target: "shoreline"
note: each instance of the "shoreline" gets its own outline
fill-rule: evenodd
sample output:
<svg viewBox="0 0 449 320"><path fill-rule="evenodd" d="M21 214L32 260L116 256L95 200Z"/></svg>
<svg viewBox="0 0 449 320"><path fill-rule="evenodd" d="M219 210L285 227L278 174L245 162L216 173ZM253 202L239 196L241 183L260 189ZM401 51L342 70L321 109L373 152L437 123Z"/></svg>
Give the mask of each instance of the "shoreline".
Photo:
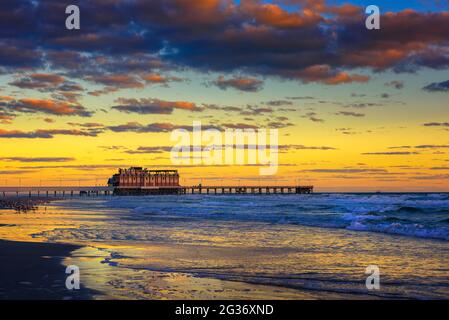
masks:
<svg viewBox="0 0 449 320"><path fill-rule="evenodd" d="M157 213L155 205L141 198L131 199L132 207L143 208L150 206L151 210L132 210L120 200L120 206L98 206L92 202L87 207L82 200L67 204L58 201L27 214L19 214L8 208L0 217L0 239L0 255L0 299L48 299L117 300L126 299L268 299L373 299L408 298L439 299L447 297L447 281L444 277L444 255L446 242L387 233L308 226L261 221L231 220L187 219L180 214L173 219ZM369 294L363 286L366 264L381 264L384 279L382 296ZM82 290L70 291L65 288L65 268L69 265L78 265L81 271ZM274 213L293 210L280 199L273 203ZM414 271L397 271L397 265L413 267ZM250 230L246 241L241 241L241 230ZM217 206L222 204L206 202L207 214L210 205ZM429 277L421 281L416 278L416 274ZM333 276L343 277L345 281L336 281ZM310 274L309 270L316 271L317 276ZM165 207L165 202L161 200L159 206ZM435 283L440 285L432 290ZM442 255L434 255L440 251Z"/></svg>
<svg viewBox="0 0 449 320"><path fill-rule="evenodd" d="M80 290L68 290L65 286L65 282L67 275L65 272L65 267L62 263L64 259L70 257L71 252L82 247L78 245L42 242L26 242L18 241L0 240L0 300L68 300L72 299L81 300L91 300L96 292L81 286Z"/></svg>

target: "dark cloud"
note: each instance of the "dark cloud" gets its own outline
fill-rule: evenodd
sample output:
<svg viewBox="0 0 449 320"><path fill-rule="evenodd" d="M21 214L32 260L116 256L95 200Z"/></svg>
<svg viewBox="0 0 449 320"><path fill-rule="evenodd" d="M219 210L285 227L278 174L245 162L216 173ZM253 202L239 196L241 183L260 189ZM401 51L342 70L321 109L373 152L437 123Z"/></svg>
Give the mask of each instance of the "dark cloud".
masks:
<svg viewBox="0 0 449 320"><path fill-rule="evenodd" d="M8 84L24 89L44 89L53 88L59 85L65 81L64 77L54 74L35 73L25 77L21 78L11 82Z"/></svg>
<svg viewBox="0 0 449 320"><path fill-rule="evenodd" d="M327 146L309 146L294 144L290 144L292 145L279 145L278 148L280 150L325 150L323 151L332 150L337 150L336 148Z"/></svg>
<svg viewBox="0 0 449 320"><path fill-rule="evenodd" d="M392 87L399 90L403 88L404 86L404 81L400 80L393 80L389 82L386 82L384 85L388 87Z"/></svg>
<svg viewBox="0 0 449 320"><path fill-rule="evenodd" d="M428 144L424 145L418 145L412 146L408 145L400 146L394 146L388 148L390 149L409 149L413 148L420 149L442 149L449 148L449 145L443 145L431 144Z"/></svg>
<svg viewBox="0 0 449 320"><path fill-rule="evenodd" d="M42 138L49 139L54 137L56 135L84 136L96 137L99 132L94 130L90 130L86 131L82 130L55 129L39 129L35 131L26 132L19 130L8 130L0 129L0 138L29 138L27 139Z"/></svg>
<svg viewBox="0 0 449 320"><path fill-rule="evenodd" d="M330 169L317 169L301 170L304 172L325 173L388 173L388 171L384 169L368 168L332 168Z"/></svg>
<svg viewBox="0 0 449 320"><path fill-rule="evenodd" d="M362 113L358 113L349 111L340 111L334 114L339 115L347 116L358 117L363 117L366 115Z"/></svg>
<svg viewBox="0 0 449 320"><path fill-rule="evenodd" d="M342 107L349 108L355 108L359 109L363 108L374 107L383 106L383 104L377 103L368 102L366 103L353 103L345 105Z"/></svg>
<svg viewBox="0 0 449 320"><path fill-rule="evenodd" d="M10 97L0 97L0 108L11 112L28 113L39 113L52 114L61 116L65 115L70 116L75 116L90 117L92 113L79 104L62 101L48 99L26 98L18 99L14 99Z"/></svg>
<svg viewBox="0 0 449 320"><path fill-rule="evenodd" d="M263 81L255 78L243 77L238 77L227 79L223 76L219 76L216 80L211 83L223 90L225 90L229 88L233 88L241 91L254 92L261 90L263 86Z"/></svg>
<svg viewBox="0 0 449 320"><path fill-rule="evenodd" d="M330 85L354 82L365 82L369 79L365 74L352 73L358 68L382 71L411 72L423 67L442 69L449 67L448 39L449 19L447 12L419 12L412 10L384 13L381 18L382 28L373 32L362 27L365 17L364 8L350 4L330 5L323 1L272 1L246 0L238 3L228 0L198 0L194 1L174 0L108 0L79 2L82 15L82 28L74 32L64 28L66 3L56 0L2 0L0 4L0 66L11 69L47 67L64 72L71 76L89 79L97 83L118 88L141 88L144 84L138 73L157 73L164 68L176 69L186 67L201 71L213 71L232 74L237 71L257 77L262 76L273 76L305 82L318 82ZM256 82L247 84L229 83L224 77L217 85L249 91L258 91L262 84Z"/></svg>
<svg viewBox="0 0 449 320"><path fill-rule="evenodd" d="M172 76L165 76L158 73L150 73L148 74L144 74L140 76L145 82L152 84L160 84L166 86L171 82L180 82L185 80L183 79L178 77Z"/></svg>
<svg viewBox="0 0 449 320"><path fill-rule="evenodd" d="M91 122L87 123L82 123L68 122L67 124L71 126L76 126L86 128L102 128L105 126L103 125L104 124Z"/></svg>
<svg viewBox="0 0 449 320"><path fill-rule="evenodd" d="M107 74L105 75L98 75L90 76L86 77L86 80L105 85L110 87L123 88L143 88L144 84L140 80L133 76L124 74Z"/></svg>
<svg viewBox="0 0 449 320"><path fill-rule="evenodd" d="M41 52L36 49L32 43L28 44L28 43L17 42L5 40L0 40L0 66L2 66L13 69L14 68L27 68L38 67L43 64L43 56ZM13 35L14 31L9 28L16 25L10 25L6 27ZM0 6L1 9L1 3Z"/></svg>
<svg viewBox="0 0 449 320"><path fill-rule="evenodd" d="M315 117L318 115L314 112L310 112L306 113L304 116L301 117L309 119L310 121L317 122L324 122L324 119L319 118Z"/></svg>
<svg viewBox="0 0 449 320"><path fill-rule="evenodd" d="M240 112L241 115L253 116L260 115L266 113L271 113L275 111L270 107L260 107L252 105L248 105L246 109Z"/></svg>
<svg viewBox="0 0 449 320"><path fill-rule="evenodd" d="M428 126L429 127L433 126L442 127L449 127L449 122L430 122L428 123L424 123L424 126Z"/></svg>
<svg viewBox="0 0 449 320"><path fill-rule="evenodd" d="M445 148L449 148L449 145L419 145L415 146L415 148L422 149L436 149Z"/></svg>
<svg viewBox="0 0 449 320"><path fill-rule="evenodd" d="M292 105L293 103L292 101L286 100L273 100L269 101L263 102L264 105L267 105L273 107L283 106L288 105Z"/></svg>
<svg viewBox="0 0 449 320"><path fill-rule="evenodd" d="M199 111L203 109L199 107L194 103L183 101L166 101L157 99L145 98L140 99L130 98L119 98L115 101L120 105L116 105L111 108L119 111L128 113L149 114L171 114L175 108L176 109L191 111Z"/></svg>
<svg viewBox="0 0 449 320"><path fill-rule="evenodd" d="M227 129L256 129L254 130L260 129L260 126L244 123L223 123L220 125L224 128L223 129L229 128Z"/></svg>
<svg viewBox="0 0 449 320"><path fill-rule="evenodd" d="M329 65L325 64L315 65L310 66L298 71L284 71L284 74L287 78L298 79L305 83L313 82L317 82L329 85L335 85L348 83L355 82L366 82L370 80L369 76L357 74L351 74L338 70L336 70Z"/></svg>
<svg viewBox="0 0 449 320"><path fill-rule="evenodd" d="M114 132L124 132L147 133L151 133L170 132L177 129L184 129L189 131L193 131L193 126L185 125L177 125L169 123L152 123L145 125L143 125L137 122L128 122L128 123L121 125L112 126L106 127L110 130ZM202 130L213 129L220 129L219 127L213 126L202 126Z"/></svg>
<svg viewBox="0 0 449 320"><path fill-rule="evenodd" d="M430 92L449 92L449 80L441 82L435 82L428 85L422 88L424 90Z"/></svg>
<svg viewBox="0 0 449 320"><path fill-rule="evenodd" d="M366 94L351 93L351 97L357 98L361 98L366 96Z"/></svg>
<svg viewBox="0 0 449 320"><path fill-rule="evenodd" d="M286 99L293 100L311 100L315 99L314 97L310 96L295 96L291 97L286 97Z"/></svg>
<svg viewBox="0 0 449 320"><path fill-rule="evenodd" d="M271 129L280 129L288 127L294 126L294 124L290 122L287 122L283 120L279 121L272 121L267 123L266 126Z"/></svg>
<svg viewBox="0 0 449 320"><path fill-rule="evenodd" d="M67 162L75 160L75 158L67 157L2 157L0 160L6 161L19 162Z"/></svg>
<svg viewBox="0 0 449 320"><path fill-rule="evenodd" d="M80 85L76 83L68 81L58 87L57 89L64 92L82 91L84 91L84 88Z"/></svg>
<svg viewBox="0 0 449 320"><path fill-rule="evenodd" d="M22 169L76 169L80 170L93 171L101 169L115 169L122 166L128 166L130 165L126 165L122 164L103 164L81 165L42 165L38 166L34 165L31 167L19 167ZM78 182L78 179L74 180Z"/></svg>
<svg viewBox="0 0 449 320"><path fill-rule="evenodd" d="M105 94L109 94L118 91L119 89L115 87L105 87L102 89L91 91L88 92L89 95L95 96L97 97Z"/></svg>
<svg viewBox="0 0 449 320"><path fill-rule="evenodd" d="M115 145L111 146L99 146L99 148L106 150L119 150L128 149L124 146L120 146Z"/></svg>
<svg viewBox="0 0 449 320"><path fill-rule="evenodd" d="M0 103L0 123L3 124L8 124L12 123L12 122L15 117L15 115L14 114L9 112L1 107L1 101Z"/></svg>
<svg viewBox="0 0 449 320"><path fill-rule="evenodd" d="M420 154L417 152L410 152L406 151L402 152L403 151L399 151L397 152L372 152L362 153L362 155L409 155Z"/></svg>
<svg viewBox="0 0 449 320"><path fill-rule="evenodd" d="M353 129L351 128L337 128L334 130L338 131L343 134L347 135L351 135L360 134L360 132L353 131Z"/></svg>
<svg viewBox="0 0 449 320"><path fill-rule="evenodd" d="M152 147L145 146L141 146L134 150L129 150L125 151L125 153L132 154L148 154L169 152L171 151L173 147L171 146L150 146Z"/></svg>

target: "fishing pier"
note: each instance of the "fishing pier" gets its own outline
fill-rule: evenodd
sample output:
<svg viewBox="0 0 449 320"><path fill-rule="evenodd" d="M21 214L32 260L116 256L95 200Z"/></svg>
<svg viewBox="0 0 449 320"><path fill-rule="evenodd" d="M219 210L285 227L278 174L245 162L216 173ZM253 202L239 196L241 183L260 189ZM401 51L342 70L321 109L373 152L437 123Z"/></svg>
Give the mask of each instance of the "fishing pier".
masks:
<svg viewBox="0 0 449 320"><path fill-rule="evenodd" d="M0 187L0 195L6 196L17 195L15 196L44 197L70 197L79 196L83 197L114 196L149 195L166 195L170 194L174 195L201 194L222 195L229 194L309 194L313 193L313 186L309 185L242 185L216 185L204 186L200 184L192 186L181 186L179 182L180 178L177 170L150 170L139 167L133 167L126 169L121 169L108 180L108 186L82 187L6 187Z"/></svg>
<svg viewBox="0 0 449 320"><path fill-rule="evenodd" d="M204 195L255 194L308 194L313 193L313 186L233 186L200 186L195 186L164 187L142 188L122 188L100 187L24 187L17 188L11 187L0 187L0 196L7 197L13 196L44 197L56 197L60 198L75 197L89 197L131 195L167 195L171 194L184 195L202 194Z"/></svg>

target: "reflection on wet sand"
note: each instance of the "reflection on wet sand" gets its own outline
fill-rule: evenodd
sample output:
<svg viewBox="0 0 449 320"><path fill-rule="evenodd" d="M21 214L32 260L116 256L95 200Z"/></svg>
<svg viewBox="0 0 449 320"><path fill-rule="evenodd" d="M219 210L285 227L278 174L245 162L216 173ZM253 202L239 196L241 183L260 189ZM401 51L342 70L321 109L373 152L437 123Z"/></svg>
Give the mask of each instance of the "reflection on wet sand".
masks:
<svg viewBox="0 0 449 320"><path fill-rule="evenodd" d="M18 215L11 211L1 211L0 216L0 238L12 240L50 241L83 245L63 260L64 265L74 264L80 267L82 284L97 291L93 297L97 299L113 298L124 299L319 299L346 298L357 299L398 298L443 298L449 296L449 281L446 263L449 259L448 245L446 241L423 239L376 233L249 221L231 221L200 219L181 219L177 217L160 218L154 215L147 221L138 220L125 209L108 207L98 199L90 202L55 202L34 212ZM365 267L372 264L379 265L381 272L381 291L368 291L365 286Z"/></svg>

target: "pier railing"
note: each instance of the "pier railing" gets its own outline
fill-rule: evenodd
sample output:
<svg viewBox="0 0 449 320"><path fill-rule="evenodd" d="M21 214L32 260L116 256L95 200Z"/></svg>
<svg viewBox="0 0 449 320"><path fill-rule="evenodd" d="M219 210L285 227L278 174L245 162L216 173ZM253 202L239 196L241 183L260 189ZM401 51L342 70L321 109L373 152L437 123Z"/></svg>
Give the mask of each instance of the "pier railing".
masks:
<svg viewBox="0 0 449 320"><path fill-rule="evenodd" d="M313 186L192 186L188 187L182 187L182 192L180 193L187 194L294 194L313 193Z"/></svg>
<svg viewBox="0 0 449 320"><path fill-rule="evenodd" d="M267 185L261 186L231 186L227 185L219 186L208 186L197 185L193 186L168 186L144 187L75 187L0 187L0 196L12 196L49 197L100 196L123 195L170 194L211 194L215 195L226 194L308 194L313 193L313 186L294 186L290 185L280 186Z"/></svg>

